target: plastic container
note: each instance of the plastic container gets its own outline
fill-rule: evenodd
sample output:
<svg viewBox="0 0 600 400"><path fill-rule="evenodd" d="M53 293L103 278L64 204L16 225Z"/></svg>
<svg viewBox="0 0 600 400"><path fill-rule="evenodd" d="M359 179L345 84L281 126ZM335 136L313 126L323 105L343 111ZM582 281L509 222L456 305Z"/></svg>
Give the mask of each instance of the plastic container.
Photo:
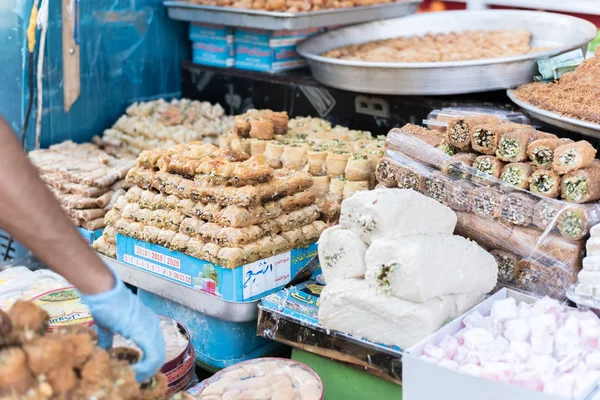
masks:
<svg viewBox="0 0 600 400"><path fill-rule="evenodd" d="M200 384L196 391L198 397L209 395L213 384L217 384L224 379L230 379L232 388L236 390L243 388L244 382L252 381L252 385L248 384L248 389L244 389L244 393L248 396L243 398L258 398L260 397L251 397L250 391L265 392L260 398L268 399L275 394L268 395L270 387L273 393L280 391L286 393L281 389L284 385L296 391L297 397L284 397L289 399L318 400L323 399L323 382L317 373L306 365L297 361L281 358L264 358L260 359L245 361L226 368ZM256 382L261 378L267 378L264 388ZM226 385L224 393L228 391ZM271 382L275 382L271 387Z"/></svg>

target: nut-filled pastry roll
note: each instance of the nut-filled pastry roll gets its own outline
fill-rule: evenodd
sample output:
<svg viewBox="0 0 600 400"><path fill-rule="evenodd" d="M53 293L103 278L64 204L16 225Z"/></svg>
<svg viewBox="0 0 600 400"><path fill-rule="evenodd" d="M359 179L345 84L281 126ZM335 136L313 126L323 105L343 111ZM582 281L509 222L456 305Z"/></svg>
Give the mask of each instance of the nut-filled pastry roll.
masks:
<svg viewBox="0 0 600 400"><path fill-rule="evenodd" d="M520 257L508 252L497 249L491 251L491 253L495 258L498 264L498 280L505 283L512 283L514 280L514 269L517 263L520 259Z"/></svg>
<svg viewBox="0 0 600 400"><path fill-rule="evenodd" d="M583 203L595 201L600 199L600 161L596 160L593 164L585 168L567 173L563 177L561 187L561 198L574 203Z"/></svg>
<svg viewBox="0 0 600 400"><path fill-rule="evenodd" d="M562 175L572 171L590 166L593 162L596 154L596 150L588 141L577 141L579 142L565 144L555 148L552 166L553 170Z"/></svg>
<svg viewBox="0 0 600 400"><path fill-rule="evenodd" d="M523 128L517 130L505 133L501 135L496 152L496 156L502 160L511 163L521 162L527 160L527 148L532 139L534 133L533 129Z"/></svg>
<svg viewBox="0 0 600 400"><path fill-rule="evenodd" d="M328 153L327 146L323 145L315 146L307 150L308 171L311 175L316 176L326 175L326 160Z"/></svg>
<svg viewBox="0 0 600 400"><path fill-rule="evenodd" d="M271 141L266 145L264 154L266 158L268 166L272 167L277 169L282 167L282 162L281 157L283 153L284 149L284 145L277 142Z"/></svg>
<svg viewBox="0 0 600 400"><path fill-rule="evenodd" d="M474 161L477 157L477 155L473 153L460 153L450 157L446 160L442 166L442 171L451 176L462 179L468 179L471 173L471 167Z"/></svg>
<svg viewBox="0 0 600 400"><path fill-rule="evenodd" d="M527 149L527 155L533 166L537 168L551 168L554 160L554 150L558 147L565 144L572 143L572 141L568 139L559 139L538 139L531 142Z"/></svg>
<svg viewBox="0 0 600 400"><path fill-rule="evenodd" d="M499 179L503 168L505 164L500 160L494 156L479 156L474 160L473 165L472 175L471 179L475 182L479 183L483 185L492 185L494 178Z"/></svg>
<svg viewBox="0 0 600 400"><path fill-rule="evenodd" d="M375 169L376 177L377 181L389 188L397 186L397 182L395 174L395 162L385 155L377 164Z"/></svg>
<svg viewBox="0 0 600 400"><path fill-rule="evenodd" d="M372 172L372 167L367 155L354 153L350 156L346 165L345 172L345 176L348 181L371 181Z"/></svg>
<svg viewBox="0 0 600 400"><path fill-rule="evenodd" d="M530 180L529 190L534 193L544 197L555 198L559 195L561 187L561 176L554 171L549 169L537 169L532 174Z"/></svg>
<svg viewBox="0 0 600 400"><path fill-rule="evenodd" d="M559 212L558 221L558 229L562 236L574 240L578 240L583 238L588 235L591 227L599 222L600 210L596 205L567 205Z"/></svg>
<svg viewBox="0 0 600 400"><path fill-rule="evenodd" d="M504 200L504 196L501 192L494 188L481 187L475 189L473 192L473 204L472 211L477 215L484 218L495 218L500 216L502 204Z"/></svg>
<svg viewBox="0 0 600 400"><path fill-rule="evenodd" d="M478 125L503 122L499 118L489 115L482 115L480 116L457 117L449 120L446 132L446 138L445 142L461 150L468 150L471 146L471 131Z"/></svg>
<svg viewBox="0 0 600 400"><path fill-rule="evenodd" d="M449 204L448 203L448 192L447 188L452 184L452 180L440 172L432 172L429 176L425 177L424 182L424 189L423 194L445 205Z"/></svg>
<svg viewBox="0 0 600 400"><path fill-rule="evenodd" d="M532 169L530 165L526 163L522 163L511 163L507 164L503 167L500 179L509 185L522 189L527 189L529 188L531 173L532 175Z"/></svg>
<svg viewBox="0 0 600 400"><path fill-rule="evenodd" d="M339 176L343 176L345 172L346 166L350 157L350 153L344 151L330 150L326 159L326 163L327 175L331 177Z"/></svg>
<svg viewBox="0 0 600 400"><path fill-rule="evenodd" d="M447 186L448 198L448 204L451 209L456 211L460 211L471 212L473 205L473 194L474 186L469 182L464 181L459 179L455 179Z"/></svg>
<svg viewBox="0 0 600 400"><path fill-rule="evenodd" d="M553 229L556 225L556 218L559 212L563 207L560 202L549 199L541 199L537 204L534 209L533 224L541 230L545 230L552 225Z"/></svg>
<svg viewBox="0 0 600 400"><path fill-rule="evenodd" d="M284 168L295 170L299 170L303 168L307 161L308 144L299 144L293 143L295 144L289 144L284 146L283 152L281 156L282 166Z"/></svg>
<svg viewBox="0 0 600 400"><path fill-rule="evenodd" d="M501 216L504 221L517 225L526 226L532 224L533 218L534 208L537 203L534 199L525 193L515 192L505 196L501 209Z"/></svg>
<svg viewBox="0 0 600 400"><path fill-rule="evenodd" d="M505 133L514 131L525 127L524 125L507 122L508 123L501 122L496 123L478 125L471 129L471 148L477 152L487 155L495 155L501 135Z"/></svg>
<svg viewBox="0 0 600 400"><path fill-rule="evenodd" d="M346 181L346 184L344 185L343 198L344 200L353 196L357 192L369 190L369 181Z"/></svg>

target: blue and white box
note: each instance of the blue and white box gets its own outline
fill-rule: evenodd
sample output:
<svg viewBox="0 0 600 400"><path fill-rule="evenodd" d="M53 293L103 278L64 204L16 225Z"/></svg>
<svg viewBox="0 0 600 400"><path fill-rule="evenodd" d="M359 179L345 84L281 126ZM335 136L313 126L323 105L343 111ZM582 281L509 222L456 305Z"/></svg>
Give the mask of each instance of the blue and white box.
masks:
<svg viewBox="0 0 600 400"><path fill-rule="evenodd" d="M272 73L295 69L307 66L307 62L296 52L296 45L285 46L273 48L267 46L263 46L241 43L236 43L236 47L235 64L237 68L259 71L263 71Z"/></svg>
<svg viewBox="0 0 600 400"><path fill-rule="evenodd" d="M233 35L234 29L228 26L222 25L205 24L191 23L190 26L189 38L194 42L202 41L207 40L221 40L229 43L233 43Z"/></svg>
<svg viewBox="0 0 600 400"><path fill-rule="evenodd" d="M88 230L81 227L77 227L78 230L83 237L86 242L91 245L93 242L101 236L104 230L104 228L93 231Z"/></svg>
<svg viewBox="0 0 600 400"><path fill-rule="evenodd" d="M207 39L200 42L193 42L193 62L198 64L222 67L233 67L235 60L234 45L221 40L211 40Z"/></svg>
<svg viewBox="0 0 600 400"><path fill-rule="evenodd" d="M256 300L276 291L283 287L305 268L310 261L317 255L317 244L313 243L309 247L296 249L248 264L231 269L219 266L207 261L201 260L182 253L172 251L164 247L117 234L117 260L137 268L177 283L202 291L229 301L243 302Z"/></svg>
<svg viewBox="0 0 600 400"><path fill-rule="evenodd" d="M272 48L286 46L294 45L306 38L320 32L319 28L306 29L302 30L281 30L273 31L257 29L239 28L235 28L234 38L235 44L242 43L263 46L267 46Z"/></svg>

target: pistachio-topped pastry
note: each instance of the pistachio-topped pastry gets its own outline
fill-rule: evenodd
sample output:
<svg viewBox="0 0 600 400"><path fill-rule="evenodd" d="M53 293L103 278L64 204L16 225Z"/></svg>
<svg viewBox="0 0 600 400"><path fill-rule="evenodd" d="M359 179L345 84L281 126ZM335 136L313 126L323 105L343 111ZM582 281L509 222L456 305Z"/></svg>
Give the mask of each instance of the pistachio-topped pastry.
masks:
<svg viewBox="0 0 600 400"><path fill-rule="evenodd" d="M493 178L499 178L501 174L502 170L504 166L504 162L493 156L478 156L473 163L473 173L472 180L479 183L486 185L492 184Z"/></svg>
<svg viewBox="0 0 600 400"><path fill-rule="evenodd" d="M505 165L500 176L501 180L512 186L523 189L527 189L529 186L529 179L532 173L532 167L525 163L510 163Z"/></svg>
<svg viewBox="0 0 600 400"><path fill-rule="evenodd" d="M561 180L560 176L555 172L551 170L542 169L538 169L532 173L530 181L530 185L529 189L534 193L546 197L554 198L558 196L559 192L560 192Z"/></svg>
<svg viewBox="0 0 600 400"><path fill-rule="evenodd" d="M563 176L561 188L561 197L569 202L578 203L584 203L600 199L600 161L595 160L589 167L567 173Z"/></svg>

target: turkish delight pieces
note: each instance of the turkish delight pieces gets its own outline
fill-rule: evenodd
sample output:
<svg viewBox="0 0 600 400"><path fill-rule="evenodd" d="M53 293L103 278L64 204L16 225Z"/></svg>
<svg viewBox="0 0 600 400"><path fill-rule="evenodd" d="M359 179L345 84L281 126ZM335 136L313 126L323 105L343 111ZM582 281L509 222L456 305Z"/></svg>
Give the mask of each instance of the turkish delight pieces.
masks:
<svg viewBox="0 0 600 400"><path fill-rule="evenodd" d="M366 270L364 258L367 246L354 231L345 229L338 225L327 229L323 232L319 240L318 250L319 260L325 280L328 284L334 281L352 278L363 278Z"/></svg>
<svg viewBox="0 0 600 400"><path fill-rule="evenodd" d="M565 144L556 148L554 151L554 155L552 167L556 172L562 175L575 170L590 166L594 160L596 154L596 150L588 141L580 141L578 142Z"/></svg>
<svg viewBox="0 0 600 400"><path fill-rule="evenodd" d="M498 117L487 115L480 115L482 116L459 117L452 119L448 123L445 142L461 150L469 149L471 145L471 132L476 126L484 124L495 123L501 123L502 121Z"/></svg>
<svg viewBox="0 0 600 400"><path fill-rule="evenodd" d="M476 243L460 236L440 235L417 235L404 237L392 236L379 239L373 242L367 251L365 256L367 271L365 278L370 286L378 288L387 293L408 301L421 302L444 295L466 293L488 293L496 285L498 270L495 258Z"/></svg>
<svg viewBox="0 0 600 400"><path fill-rule="evenodd" d="M365 243L369 244L374 237L384 236L393 233L397 235L409 235L433 233L452 234L456 224L456 215L451 209L413 190L401 189L375 189L377 190L359 192L343 202L340 220L340 225L357 233Z"/></svg>
<svg viewBox="0 0 600 400"><path fill-rule="evenodd" d="M588 167L570 172L563 176L561 188L561 197L569 202L578 203L584 203L594 201L600 199L600 162L596 161Z"/></svg>

